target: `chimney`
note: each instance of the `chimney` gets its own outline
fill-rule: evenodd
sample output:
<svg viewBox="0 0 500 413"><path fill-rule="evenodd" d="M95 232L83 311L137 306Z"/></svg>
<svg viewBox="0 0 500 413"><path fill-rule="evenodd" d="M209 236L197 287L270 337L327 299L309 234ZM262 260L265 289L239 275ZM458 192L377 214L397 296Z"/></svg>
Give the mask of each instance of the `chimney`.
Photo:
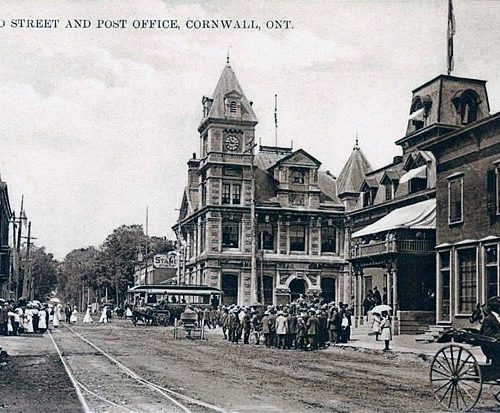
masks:
<svg viewBox="0 0 500 413"><path fill-rule="evenodd" d="M188 162L188 187L191 188L196 188L198 185L198 175L197 173L199 168L200 162L200 160L196 159L196 153L193 153L193 157Z"/></svg>

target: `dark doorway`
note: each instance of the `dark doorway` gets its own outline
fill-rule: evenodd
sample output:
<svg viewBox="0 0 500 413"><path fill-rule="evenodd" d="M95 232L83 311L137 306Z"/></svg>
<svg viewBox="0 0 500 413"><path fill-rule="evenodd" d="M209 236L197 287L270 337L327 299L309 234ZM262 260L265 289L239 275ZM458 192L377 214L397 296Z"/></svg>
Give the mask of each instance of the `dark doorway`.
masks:
<svg viewBox="0 0 500 413"><path fill-rule="evenodd" d="M259 302L261 299L261 283L263 283L264 289L264 303L262 304L268 305L272 305L273 303L273 288L274 290L273 281L273 277L271 276L264 276L263 279L261 278L258 279L257 292L258 290L258 296Z"/></svg>
<svg viewBox="0 0 500 413"><path fill-rule="evenodd" d="M223 274L221 282L221 288L223 292L223 303L226 305L237 304L238 298L238 275L232 274Z"/></svg>
<svg viewBox="0 0 500 413"><path fill-rule="evenodd" d="M290 282L289 287L291 295L291 300L297 299L302 294L305 298L306 284L304 280L296 279L295 279Z"/></svg>
<svg viewBox="0 0 500 413"><path fill-rule="evenodd" d="M335 278L329 277L322 277L321 280L321 285L322 293L321 295L325 303L331 302L334 302L336 298L335 292L336 282Z"/></svg>

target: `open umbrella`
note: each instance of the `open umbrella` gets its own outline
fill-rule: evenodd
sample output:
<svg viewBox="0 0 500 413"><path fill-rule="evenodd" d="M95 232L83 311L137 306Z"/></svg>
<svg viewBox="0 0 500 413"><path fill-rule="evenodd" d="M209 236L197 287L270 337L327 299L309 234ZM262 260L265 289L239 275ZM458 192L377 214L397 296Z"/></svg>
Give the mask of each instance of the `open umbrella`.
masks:
<svg viewBox="0 0 500 413"><path fill-rule="evenodd" d="M389 312L393 309L388 305L383 304L381 305L376 306L370 311L373 313L380 314L385 311Z"/></svg>
<svg viewBox="0 0 500 413"><path fill-rule="evenodd" d="M50 299L50 302L55 303L60 303L61 301L59 298L55 297L54 297Z"/></svg>

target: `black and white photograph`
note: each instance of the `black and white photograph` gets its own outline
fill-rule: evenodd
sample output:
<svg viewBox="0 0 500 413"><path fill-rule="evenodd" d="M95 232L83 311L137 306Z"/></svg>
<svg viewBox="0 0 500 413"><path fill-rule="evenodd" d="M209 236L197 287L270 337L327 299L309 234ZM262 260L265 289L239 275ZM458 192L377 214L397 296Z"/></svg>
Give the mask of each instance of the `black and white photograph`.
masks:
<svg viewBox="0 0 500 413"><path fill-rule="evenodd" d="M500 412L500 0L279 0L275 1L129 0L3 0L0 15L0 413L243 413Z"/></svg>

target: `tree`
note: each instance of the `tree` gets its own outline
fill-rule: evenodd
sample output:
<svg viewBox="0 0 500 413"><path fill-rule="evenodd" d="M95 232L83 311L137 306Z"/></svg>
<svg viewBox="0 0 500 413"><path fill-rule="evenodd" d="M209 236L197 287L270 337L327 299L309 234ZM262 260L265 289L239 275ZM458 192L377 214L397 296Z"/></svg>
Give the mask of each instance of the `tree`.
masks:
<svg viewBox="0 0 500 413"><path fill-rule="evenodd" d="M44 247L39 248L33 247L30 254L30 271L32 283L33 295L34 298L41 301L45 301L52 291L56 288L58 281L59 263L54 258L52 254L46 252Z"/></svg>
<svg viewBox="0 0 500 413"><path fill-rule="evenodd" d="M59 290L65 300L74 304L81 302L85 287L91 286L96 278L96 264L100 253L96 248L91 246L91 247L76 249L66 255L64 261L60 266L59 283Z"/></svg>

